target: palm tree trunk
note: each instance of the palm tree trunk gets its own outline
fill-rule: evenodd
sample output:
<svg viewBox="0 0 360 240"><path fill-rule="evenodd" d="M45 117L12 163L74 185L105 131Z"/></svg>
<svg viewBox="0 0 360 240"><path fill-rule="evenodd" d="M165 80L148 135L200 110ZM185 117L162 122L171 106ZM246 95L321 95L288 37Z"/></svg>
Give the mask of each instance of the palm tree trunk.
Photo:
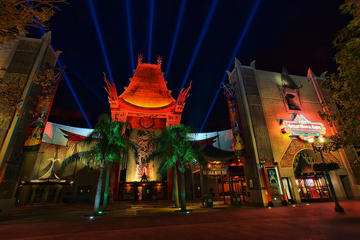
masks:
<svg viewBox="0 0 360 240"><path fill-rule="evenodd" d="M106 179L103 200L103 205L102 210L106 210L108 201L108 197L109 181L111 165L109 162L107 165Z"/></svg>
<svg viewBox="0 0 360 240"><path fill-rule="evenodd" d="M181 211L186 211L186 196L185 179L185 169L182 165L180 168L181 182Z"/></svg>
<svg viewBox="0 0 360 240"><path fill-rule="evenodd" d="M104 165L104 159L101 159L100 166L100 170L98 182L96 193L94 205L94 214L98 214L100 203L101 198L102 182L104 171L105 166Z"/></svg>
<svg viewBox="0 0 360 240"><path fill-rule="evenodd" d="M174 184L173 188L174 196L175 205L178 209L180 207L179 196L178 178L177 170L177 166L175 163L174 167L174 171L173 169L174 173L173 175L174 177Z"/></svg>
<svg viewBox="0 0 360 240"><path fill-rule="evenodd" d="M200 163L200 182L201 198L201 203L203 207L205 206L204 203L205 194L204 189L203 171L203 167Z"/></svg>
<svg viewBox="0 0 360 240"><path fill-rule="evenodd" d="M192 164L190 165L191 175L191 181L192 185L191 183L192 191L192 200L195 201L195 182L194 177Z"/></svg>
<svg viewBox="0 0 360 240"><path fill-rule="evenodd" d="M343 214L344 210L340 205L336 195L335 190L333 186L331 178L329 174L329 171L325 171L325 175L328 182L328 183L330 190L331 193L334 201L335 203L335 211L338 212L342 212Z"/></svg>

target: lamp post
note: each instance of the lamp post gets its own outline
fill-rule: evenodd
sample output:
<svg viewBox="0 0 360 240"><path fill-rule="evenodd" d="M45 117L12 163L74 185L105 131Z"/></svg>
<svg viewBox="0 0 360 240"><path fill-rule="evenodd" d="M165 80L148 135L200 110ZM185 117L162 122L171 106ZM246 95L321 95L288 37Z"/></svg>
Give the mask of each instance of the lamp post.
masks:
<svg viewBox="0 0 360 240"><path fill-rule="evenodd" d="M321 157L322 162L326 164L325 160L324 159L323 152L330 152L331 148L331 146L325 142L325 138L321 137L315 140L314 138L310 138L308 141L312 144L313 149L315 153L319 152ZM328 183L331 193L332 197L333 196L335 204L335 211L338 212L344 213L344 210L340 205L336 195L335 192L329 173L329 169L324 169L326 179Z"/></svg>

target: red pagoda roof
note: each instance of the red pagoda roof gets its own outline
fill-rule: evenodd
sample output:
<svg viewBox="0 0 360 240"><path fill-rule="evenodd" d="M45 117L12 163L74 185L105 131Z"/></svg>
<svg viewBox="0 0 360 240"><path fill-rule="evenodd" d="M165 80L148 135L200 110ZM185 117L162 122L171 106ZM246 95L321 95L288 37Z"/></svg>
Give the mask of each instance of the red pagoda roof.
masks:
<svg viewBox="0 0 360 240"><path fill-rule="evenodd" d="M125 90L119 97L121 99L126 102L139 107L146 108L158 108L165 107L176 102L167 88L161 68L161 64L155 64L141 63L140 60L136 69L133 77L129 85Z"/></svg>

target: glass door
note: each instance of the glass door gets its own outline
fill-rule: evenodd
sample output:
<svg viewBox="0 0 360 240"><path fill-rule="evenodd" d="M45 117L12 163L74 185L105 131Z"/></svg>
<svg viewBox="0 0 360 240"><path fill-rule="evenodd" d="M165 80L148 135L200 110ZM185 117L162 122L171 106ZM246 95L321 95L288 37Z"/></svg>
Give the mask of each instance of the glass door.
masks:
<svg viewBox="0 0 360 240"><path fill-rule="evenodd" d="M293 195L292 189L292 185L290 179L286 177L282 178L282 180L285 192L289 202L295 202L295 199Z"/></svg>
<svg viewBox="0 0 360 240"><path fill-rule="evenodd" d="M306 177L296 178L296 183L298 187L300 196L302 201L310 201L325 200L329 199L329 196L328 187L325 180L324 176L310 176Z"/></svg>

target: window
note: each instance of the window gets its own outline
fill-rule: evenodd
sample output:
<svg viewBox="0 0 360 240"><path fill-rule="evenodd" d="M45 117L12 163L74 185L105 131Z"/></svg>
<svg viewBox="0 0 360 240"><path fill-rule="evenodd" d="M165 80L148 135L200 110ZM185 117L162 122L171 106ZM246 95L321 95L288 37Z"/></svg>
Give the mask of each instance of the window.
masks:
<svg viewBox="0 0 360 240"><path fill-rule="evenodd" d="M285 98L287 105L290 110L296 110L300 111L301 110L299 106L297 105L296 101L296 97L292 94L286 94Z"/></svg>
<svg viewBox="0 0 360 240"><path fill-rule="evenodd" d="M287 111L292 112L298 112L302 110L299 94L299 89L291 89L283 86L282 91L284 101Z"/></svg>

